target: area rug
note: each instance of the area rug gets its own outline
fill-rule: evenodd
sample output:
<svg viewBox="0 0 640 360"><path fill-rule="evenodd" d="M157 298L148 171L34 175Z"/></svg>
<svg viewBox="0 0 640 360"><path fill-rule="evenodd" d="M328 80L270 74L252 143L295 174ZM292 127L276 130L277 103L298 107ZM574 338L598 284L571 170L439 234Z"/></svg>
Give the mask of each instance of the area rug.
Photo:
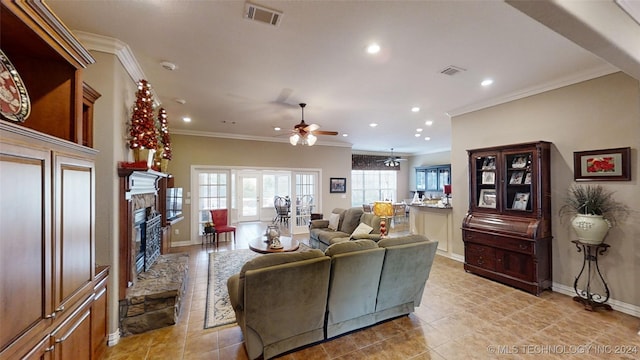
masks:
<svg viewBox="0 0 640 360"><path fill-rule="evenodd" d="M238 273L245 263L260 254L248 249L240 249L231 251L217 252L210 253L209 262L209 266L207 296L207 301L205 313L205 320L204 329L235 323L235 314L230 304L227 286L227 279L234 274Z"/></svg>
<svg viewBox="0 0 640 360"><path fill-rule="evenodd" d="M232 251L216 252L210 253L209 260L208 285L207 290L207 298L204 327L206 329L236 323L235 314L230 303L227 287L227 279L234 274L239 273L243 265L248 261L260 254L248 249L241 249ZM297 251L303 251L311 248L302 243Z"/></svg>

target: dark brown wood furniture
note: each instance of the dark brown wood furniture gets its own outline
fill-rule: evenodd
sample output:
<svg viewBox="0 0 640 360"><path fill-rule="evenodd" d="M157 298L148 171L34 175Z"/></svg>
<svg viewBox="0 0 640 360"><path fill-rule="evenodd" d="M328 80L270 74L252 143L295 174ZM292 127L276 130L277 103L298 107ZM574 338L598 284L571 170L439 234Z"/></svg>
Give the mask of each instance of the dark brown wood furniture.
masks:
<svg viewBox="0 0 640 360"><path fill-rule="evenodd" d="M291 237L280 236L280 242L283 247L279 249L274 249L270 248L265 236L261 236L250 241L249 244L249 248L254 251L260 253L266 254L267 253L292 252L298 250L299 246L299 242Z"/></svg>
<svg viewBox="0 0 640 360"><path fill-rule="evenodd" d="M469 194L469 210L464 219L462 227L465 250L465 270L521 289L536 295L551 287L552 277L551 243L550 158L550 142L537 142L468 150L470 187Z"/></svg>
<svg viewBox="0 0 640 360"><path fill-rule="evenodd" d="M20 75L31 100L31 113L24 123L0 120L0 228L2 232L0 243L0 291L2 298L0 314L0 359L98 359L106 344L107 324L107 285L109 268L95 266L95 150L86 146L91 144L90 113L92 104L100 95L83 87L82 69L95 61L44 3L37 1L16 1L2 0L0 7L0 45Z"/></svg>

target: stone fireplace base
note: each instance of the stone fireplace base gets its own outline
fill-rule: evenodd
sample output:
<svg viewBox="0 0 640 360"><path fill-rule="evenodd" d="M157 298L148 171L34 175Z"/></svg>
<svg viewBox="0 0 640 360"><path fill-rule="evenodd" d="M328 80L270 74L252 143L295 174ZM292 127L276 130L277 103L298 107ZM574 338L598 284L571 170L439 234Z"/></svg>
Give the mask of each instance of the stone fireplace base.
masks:
<svg viewBox="0 0 640 360"><path fill-rule="evenodd" d="M177 322L180 312L182 300L187 284L189 257L187 253L161 255L150 269L138 275L134 285L126 290L126 298L120 301L120 327L123 336L140 333L159 328L172 325Z"/></svg>

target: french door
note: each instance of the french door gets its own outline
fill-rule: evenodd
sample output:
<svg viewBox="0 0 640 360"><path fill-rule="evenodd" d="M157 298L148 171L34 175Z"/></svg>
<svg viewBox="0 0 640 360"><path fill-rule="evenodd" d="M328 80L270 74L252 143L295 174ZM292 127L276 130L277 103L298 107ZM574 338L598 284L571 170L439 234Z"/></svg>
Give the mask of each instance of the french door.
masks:
<svg viewBox="0 0 640 360"><path fill-rule="evenodd" d="M253 171L249 172L240 171L238 174L238 221L260 221L261 206L260 204L262 184L262 173Z"/></svg>
<svg viewBox="0 0 640 360"><path fill-rule="evenodd" d="M320 193L318 183L319 175L319 171L303 171L301 172L294 172L294 190L293 197L296 201L292 203L292 219L294 220L292 226L292 232L295 234L307 233L311 217L311 213L318 211L319 198L318 195Z"/></svg>

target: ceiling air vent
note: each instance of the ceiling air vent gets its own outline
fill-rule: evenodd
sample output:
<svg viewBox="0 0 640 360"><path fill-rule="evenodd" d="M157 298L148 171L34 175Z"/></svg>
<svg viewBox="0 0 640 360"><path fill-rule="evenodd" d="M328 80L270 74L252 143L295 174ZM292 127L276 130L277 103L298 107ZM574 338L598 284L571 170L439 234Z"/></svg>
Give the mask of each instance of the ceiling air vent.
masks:
<svg viewBox="0 0 640 360"><path fill-rule="evenodd" d="M465 71L467 70L465 69L451 65L440 71L441 74L452 76L460 72Z"/></svg>
<svg viewBox="0 0 640 360"><path fill-rule="evenodd" d="M245 12L244 16L248 19L268 24L275 26L279 26L283 15L281 11L270 9L250 3L245 3Z"/></svg>

